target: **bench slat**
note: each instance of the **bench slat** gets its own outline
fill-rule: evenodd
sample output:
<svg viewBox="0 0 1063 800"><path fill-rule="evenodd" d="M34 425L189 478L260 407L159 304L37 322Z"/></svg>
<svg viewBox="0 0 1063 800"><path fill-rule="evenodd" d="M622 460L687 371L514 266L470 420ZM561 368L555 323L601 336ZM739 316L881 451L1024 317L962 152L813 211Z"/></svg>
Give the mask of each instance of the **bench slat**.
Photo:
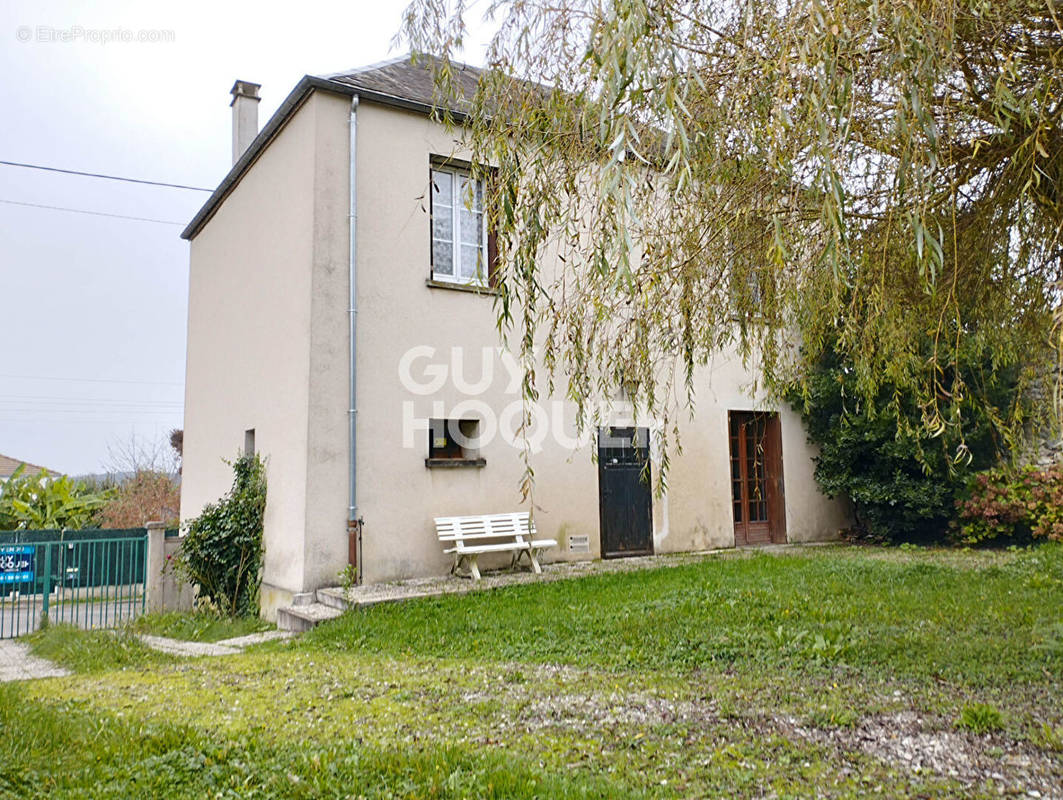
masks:
<svg viewBox="0 0 1063 800"><path fill-rule="evenodd" d="M543 549L549 547L556 547L558 543L554 540L550 539L525 539L524 541L518 542L504 542L502 543L480 542L464 545L467 548L498 545L508 547L511 549L519 550L531 548ZM443 544L463 544L464 540L441 540Z"/></svg>
<svg viewBox="0 0 1063 800"><path fill-rule="evenodd" d="M434 518L438 540L445 545L454 545L446 548L444 552L455 556L455 570L467 556L472 577L479 579L480 575L476 563L477 554L511 552L517 560L524 554L528 555L532 567L537 574L541 571L536 556L538 552L558 545L554 539L535 540L536 528L528 512L508 512L510 513L445 517Z"/></svg>
<svg viewBox="0 0 1063 800"><path fill-rule="evenodd" d="M458 552L467 553L477 553L496 552L519 551L527 549L525 545L509 543L511 544L478 545L467 547L457 547L444 550L446 554Z"/></svg>
<svg viewBox="0 0 1063 800"><path fill-rule="evenodd" d="M503 538L513 539L515 537L525 538L528 534L523 532L516 534L503 534L488 532L489 533L461 534L456 534L440 535L438 538L442 541L455 541L463 539L467 540L472 539L480 539Z"/></svg>

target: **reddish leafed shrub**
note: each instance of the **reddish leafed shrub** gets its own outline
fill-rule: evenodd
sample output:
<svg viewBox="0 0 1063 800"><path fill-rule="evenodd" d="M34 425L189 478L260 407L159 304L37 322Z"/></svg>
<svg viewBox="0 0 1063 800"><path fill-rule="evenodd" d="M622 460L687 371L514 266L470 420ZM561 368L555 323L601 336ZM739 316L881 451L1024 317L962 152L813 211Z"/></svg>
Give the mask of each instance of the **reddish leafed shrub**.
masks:
<svg viewBox="0 0 1063 800"><path fill-rule="evenodd" d="M991 543L1028 543L1035 540L1052 540L1063 541L1063 465L1057 464L1049 467L1029 466L1019 470L1000 468L979 473L970 484L968 497L957 501L958 520L954 525L956 536L961 542L968 544Z"/></svg>
<svg viewBox="0 0 1063 800"><path fill-rule="evenodd" d="M122 482L106 505L100 510L96 522L102 528L129 528L140 527L149 521L160 521L176 527L180 512L180 488L172 476L163 472L148 470L138 470L135 474Z"/></svg>

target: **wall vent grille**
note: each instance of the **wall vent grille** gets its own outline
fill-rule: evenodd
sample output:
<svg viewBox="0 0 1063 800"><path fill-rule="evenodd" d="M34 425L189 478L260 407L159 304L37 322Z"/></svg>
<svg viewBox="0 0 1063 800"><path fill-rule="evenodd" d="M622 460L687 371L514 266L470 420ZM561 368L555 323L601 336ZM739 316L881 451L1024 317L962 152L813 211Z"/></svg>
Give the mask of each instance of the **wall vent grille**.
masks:
<svg viewBox="0 0 1063 800"><path fill-rule="evenodd" d="M590 553L589 539L589 535L569 535L568 540L568 551L574 553Z"/></svg>

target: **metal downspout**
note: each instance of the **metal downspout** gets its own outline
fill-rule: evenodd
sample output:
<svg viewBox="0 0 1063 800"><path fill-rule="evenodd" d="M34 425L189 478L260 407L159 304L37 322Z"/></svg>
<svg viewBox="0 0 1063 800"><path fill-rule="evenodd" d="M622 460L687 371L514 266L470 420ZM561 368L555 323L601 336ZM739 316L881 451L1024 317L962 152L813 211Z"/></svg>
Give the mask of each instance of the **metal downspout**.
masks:
<svg viewBox="0 0 1063 800"><path fill-rule="evenodd" d="M356 366L357 358L356 335L357 308L356 272L357 256L356 235L357 221L356 144L357 111L359 103L359 95L353 95L351 103L349 122L349 284L349 337L350 353L348 422L349 432L349 468L348 545L349 561L355 565L357 583L361 583L363 574L361 533L362 521L358 516L356 460L357 426L357 373Z"/></svg>

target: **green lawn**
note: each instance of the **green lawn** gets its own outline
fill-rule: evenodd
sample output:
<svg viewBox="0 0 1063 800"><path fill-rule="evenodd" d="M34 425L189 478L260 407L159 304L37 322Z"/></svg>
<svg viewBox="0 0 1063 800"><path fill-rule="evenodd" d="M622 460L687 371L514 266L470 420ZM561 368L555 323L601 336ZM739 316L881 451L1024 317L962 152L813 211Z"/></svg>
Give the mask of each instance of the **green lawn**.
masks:
<svg viewBox="0 0 1063 800"><path fill-rule="evenodd" d="M607 575L373 608L349 614L295 641L265 644L235 657L124 665L55 680L0 687L0 792L15 797L489 797L914 796L999 797L1001 790L1063 795L1063 546L1019 552L914 551L815 547L776 555L738 553L662 569Z"/></svg>
<svg viewBox="0 0 1063 800"><path fill-rule="evenodd" d="M1025 554L881 552L834 548L810 550L794 556L758 554L630 574L615 574L379 607L319 628L303 641L312 649L463 658L479 661L520 661L591 666L610 671L687 671L703 669L823 674L836 667L874 677L940 678L963 685L990 686L1040 679L1045 669L1058 669L1063 651L1063 558L1058 547Z"/></svg>

